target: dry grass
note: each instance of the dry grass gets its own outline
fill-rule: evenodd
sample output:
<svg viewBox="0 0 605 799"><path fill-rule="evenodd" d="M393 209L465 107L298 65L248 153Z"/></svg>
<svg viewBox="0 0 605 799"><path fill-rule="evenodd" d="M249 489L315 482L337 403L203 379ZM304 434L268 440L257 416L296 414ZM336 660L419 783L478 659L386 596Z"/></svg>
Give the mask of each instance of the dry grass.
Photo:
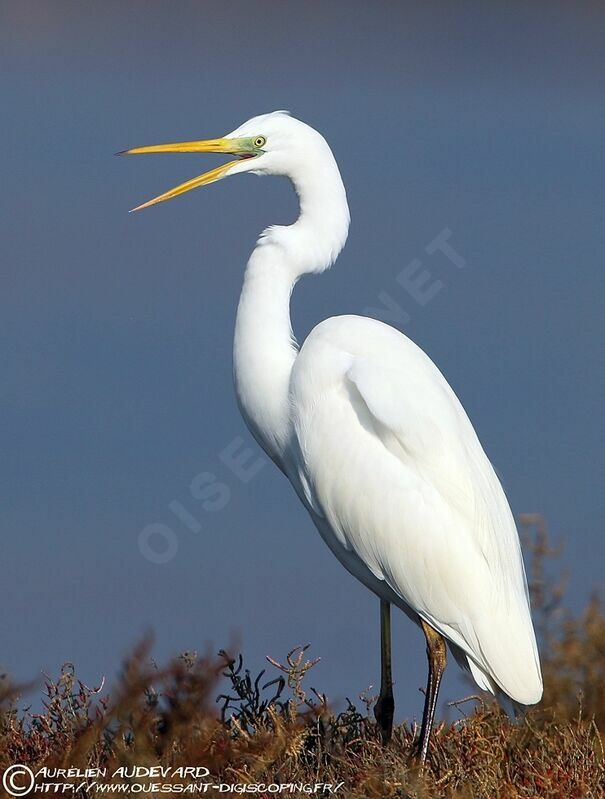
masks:
<svg viewBox="0 0 605 799"><path fill-rule="evenodd" d="M47 680L43 714L15 710L16 689L7 686L0 698L0 772L13 763L26 763L35 771L42 767L107 768L106 782L128 782L120 776L110 776L122 766L206 766L214 783L344 783L337 795L358 799L397 797L483 797L491 799L523 797L605 797L605 753L600 731L605 731L605 614L596 596L578 618L562 610L563 587L546 577L553 554L540 518L523 518L532 555L531 581L535 615L542 643L545 696L543 704L513 725L495 705L485 699L469 707L468 716L450 725L439 724L427 768L421 774L407 758L417 730L404 724L397 727L392 744L383 749L371 712L371 700L361 701L361 710L351 705L339 714L332 713L324 697L305 688L305 674L314 666L303 648L294 649L283 664L272 660L273 675L250 676L240 658L180 656L162 670L150 663L148 641L140 645L125 664L119 685L109 700L101 690L80 683L68 664L57 681ZM172 774L159 782L189 784L192 779ZM70 795L95 796L95 791L82 788ZM295 791L277 795L298 796L309 795ZM255 795L263 797L277 794L260 791ZM220 795L210 787L206 796Z"/></svg>

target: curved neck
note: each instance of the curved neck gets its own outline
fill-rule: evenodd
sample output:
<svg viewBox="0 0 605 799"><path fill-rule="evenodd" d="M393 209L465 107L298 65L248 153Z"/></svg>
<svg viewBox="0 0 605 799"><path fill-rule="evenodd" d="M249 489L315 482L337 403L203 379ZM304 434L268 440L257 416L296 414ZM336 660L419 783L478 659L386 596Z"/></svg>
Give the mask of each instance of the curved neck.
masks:
<svg viewBox="0 0 605 799"><path fill-rule="evenodd" d="M290 317L290 297L296 281L302 274L322 272L332 264L346 241L349 222L349 215L345 192L336 163L331 157L331 164L323 164L321 170L308 169L303 177L292 179L300 201L300 217L290 226L273 226L264 231L248 262L237 312L234 342L234 376L237 399L243 416L251 432L264 449L280 466L290 433L290 418L288 398L290 375L297 353L297 347L292 331Z"/></svg>

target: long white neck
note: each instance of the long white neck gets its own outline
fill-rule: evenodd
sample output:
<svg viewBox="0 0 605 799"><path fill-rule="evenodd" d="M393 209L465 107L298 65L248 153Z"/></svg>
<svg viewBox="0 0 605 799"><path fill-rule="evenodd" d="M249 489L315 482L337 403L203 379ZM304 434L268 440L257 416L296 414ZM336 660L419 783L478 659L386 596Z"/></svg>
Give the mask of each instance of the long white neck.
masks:
<svg viewBox="0 0 605 799"><path fill-rule="evenodd" d="M234 376L237 399L243 416L253 435L269 455L280 465L290 435L289 390L290 375L297 355L297 346L292 331L290 316L290 297L296 281L302 274L322 272L332 264L346 241L349 223L349 214L345 191L337 166L328 148L328 156L301 175L291 176L300 201L300 216L294 224L286 227L274 226L264 231L247 264L237 313L234 341Z"/></svg>

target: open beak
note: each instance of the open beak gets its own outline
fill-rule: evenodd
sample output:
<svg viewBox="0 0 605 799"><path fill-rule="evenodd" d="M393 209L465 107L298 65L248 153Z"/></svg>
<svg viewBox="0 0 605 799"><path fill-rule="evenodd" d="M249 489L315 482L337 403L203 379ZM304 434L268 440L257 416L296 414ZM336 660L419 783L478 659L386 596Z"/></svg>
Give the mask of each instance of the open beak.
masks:
<svg viewBox="0 0 605 799"><path fill-rule="evenodd" d="M183 183L148 201L132 209L131 212L140 210L175 197L200 186L206 185L221 179L242 159L255 157L255 153L250 151L248 139L228 138L214 139L164 144L138 147L122 151L117 155L131 155L157 153L225 153L238 155L237 159L217 167L201 175Z"/></svg>

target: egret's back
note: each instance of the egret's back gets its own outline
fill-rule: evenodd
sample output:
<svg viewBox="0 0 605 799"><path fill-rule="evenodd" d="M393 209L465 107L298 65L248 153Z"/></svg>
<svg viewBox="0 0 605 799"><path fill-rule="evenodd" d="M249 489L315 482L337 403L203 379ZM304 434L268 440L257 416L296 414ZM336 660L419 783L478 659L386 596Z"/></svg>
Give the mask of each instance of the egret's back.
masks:
<svg viewBox="0 0 605 799"><path fill-rule="evenodd" d="M425 619L465 654L474 677L483 689L502 691L520 704L533 704L541 698L542 682L518 535L505 494L458 399L432 361L404 335L382 323L362 317L346 316L327 320L313 329L295 361L290 383L293 435L287 472L316 519L319 529L342 562L370 587L392 600L394 592L401 606Z"/></svg>

